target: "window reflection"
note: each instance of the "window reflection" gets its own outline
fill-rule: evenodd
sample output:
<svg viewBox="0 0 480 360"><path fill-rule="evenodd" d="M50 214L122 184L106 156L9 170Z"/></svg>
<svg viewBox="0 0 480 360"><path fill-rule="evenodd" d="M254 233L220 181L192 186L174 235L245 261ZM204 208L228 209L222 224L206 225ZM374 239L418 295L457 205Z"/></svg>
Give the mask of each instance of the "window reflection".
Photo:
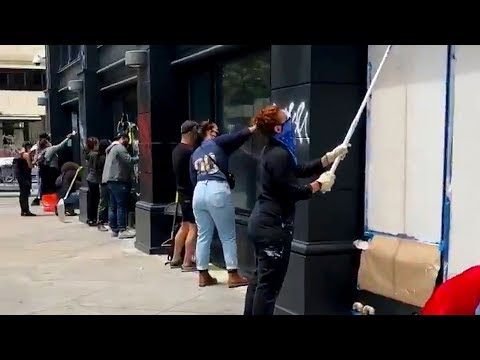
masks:
<svg viewBox="0 0 480 360"><path fill-rule="evenodd" d="M250 120L258 110L270 103L270 51L260 52L226 64L222 68L222 92L223 104L222 111L223 119L222 123L224 132L232 133L250 125ZM252 210L256 200L256 186L257 162L261 151L267 141L261 134L255 134L240 149L231 156L229 163L230 171L236 175L236 186L232 193L233 200L236 207L241 209Z"/></svg>

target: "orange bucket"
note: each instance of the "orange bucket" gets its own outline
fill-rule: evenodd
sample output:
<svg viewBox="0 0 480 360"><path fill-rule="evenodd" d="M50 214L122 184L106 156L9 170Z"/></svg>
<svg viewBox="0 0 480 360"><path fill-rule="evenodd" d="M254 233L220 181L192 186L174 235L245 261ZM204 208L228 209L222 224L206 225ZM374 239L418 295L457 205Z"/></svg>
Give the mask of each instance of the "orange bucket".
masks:
<svg viewBox="0 0 480 360"><path fill-rule="evenodd" d="M55 208L58 202L58 198L56 193L52 193L54 194L48 194L42 195L41 201L42 201L43 208L44 212L54 213L55 212Z"/></svg>

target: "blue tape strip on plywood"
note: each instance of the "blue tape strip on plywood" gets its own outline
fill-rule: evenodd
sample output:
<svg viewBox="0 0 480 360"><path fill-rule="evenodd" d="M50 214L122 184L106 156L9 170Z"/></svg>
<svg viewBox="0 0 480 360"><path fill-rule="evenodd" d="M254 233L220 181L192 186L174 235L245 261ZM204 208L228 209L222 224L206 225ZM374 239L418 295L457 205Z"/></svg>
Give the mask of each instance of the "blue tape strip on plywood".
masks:
<svg viewBox="0 0 480 360"><path fill-rule="evenodd" d="M450 231L451 209L451 200L450 193L452 172L453 136L453 123L454 119L453 115L454 101L454 88L455 72L454 68L455 52L455 45L448 45L447 62L446 95L445 118L445 131L444 160L443 198L442 209L442 219L441 244L440 248L442 253L443 279L446 280L448 275L448 261L449 249Z"/></svg>
<svg viewBox="0 0 480 360"><path fill-rule="evenodd" d="M366 105L366 119L365 117L366 125L366 130L365 153L365 166L364 189L364 231L365 235L369 230L368 229L368 169L370 157L369 130L370 121L371 117L371 102L373 91L372 91ZM372 80L372 63L368 60L367 67L367 89L369 88Z"/></svg>
<svg viewBox="0 0 480 360"><path fill-rule="evenodd" d="M439 240L431 240L419 239L409 235L401 233L397 234L373 230L374 229L370 229L366 231L365 230L363 240L368 241L366 240L370 240L375 236L379 236L390 237L399 239L412 240L422 243L439 246L442 244L437 241Z"/></svg>

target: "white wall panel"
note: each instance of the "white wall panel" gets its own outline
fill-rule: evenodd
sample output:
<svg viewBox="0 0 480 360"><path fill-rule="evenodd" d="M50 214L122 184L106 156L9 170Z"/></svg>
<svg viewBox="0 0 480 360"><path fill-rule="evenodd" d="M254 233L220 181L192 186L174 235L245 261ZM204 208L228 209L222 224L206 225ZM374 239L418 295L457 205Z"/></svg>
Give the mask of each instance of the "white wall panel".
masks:
<svg viewBox="0 0 480 360"><path fill-rule="evenodd" d="M393 47L375 87L369 104L367 132L367 167L366 222L368 229L392 234L405 234L423 241L440 242L441 236L445 112L447 61L447 45L398 45ZM383 45L371 45L369 49L369 61L372 67L372 77L387 47Z"/></svg>

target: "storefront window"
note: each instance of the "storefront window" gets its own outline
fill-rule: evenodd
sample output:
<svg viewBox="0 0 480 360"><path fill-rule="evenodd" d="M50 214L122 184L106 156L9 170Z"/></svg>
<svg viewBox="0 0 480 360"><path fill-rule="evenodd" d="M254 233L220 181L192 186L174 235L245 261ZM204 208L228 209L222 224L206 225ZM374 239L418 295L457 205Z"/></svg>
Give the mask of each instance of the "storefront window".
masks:
<svg viewBox="0 0 480 360"><path fill-rule="evenodd" d="M189 117L199 122L209 119L213 120L214 118L213 105L214 95L212 79L212 72L209 70L197 73L191 76L189 80Z"/></svg>
<svg viewBox="0 0 480 360"><path fill-rule="evenodd" d="M270 51L260 52L224 64L221 68L221 110L222 119L221 123L223 132L230 133L237 131L249 125L251 119L258 110L270 103ZM256 134L236 152L231 156L229 164L230 170L236 177L236 186L232 193L235 206L240 209L252 210L256 200L257 162L261 151L266 141L260 134Z"/></svg>

